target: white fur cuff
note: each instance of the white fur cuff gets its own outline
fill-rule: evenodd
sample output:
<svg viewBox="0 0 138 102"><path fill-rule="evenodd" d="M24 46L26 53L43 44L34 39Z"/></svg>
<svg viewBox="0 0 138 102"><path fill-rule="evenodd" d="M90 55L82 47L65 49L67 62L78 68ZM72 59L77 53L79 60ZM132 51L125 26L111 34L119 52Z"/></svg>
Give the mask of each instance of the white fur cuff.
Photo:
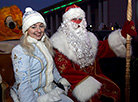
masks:
<svg viewBox="0 0 138 102"><path fill-rule="evenodd" d="M82 102L84 102L90 99L94 94L98 92L98 91L101 87L102 84L98 81L92 77L91 76L89 77L80 84L74 88L73 92L73 96L77 98L77 100L78 100Z"/></svg>
<svg viewBox="0 0 138 102"><path fill-rule="evenodd" d="M113 32L109 35L108 40L109 45L114 52L117 56L118 57L123 57L123 59L126 55L126 50L125 43L126 45L126 40L121 34L121 30L120 29Z"/></svg>

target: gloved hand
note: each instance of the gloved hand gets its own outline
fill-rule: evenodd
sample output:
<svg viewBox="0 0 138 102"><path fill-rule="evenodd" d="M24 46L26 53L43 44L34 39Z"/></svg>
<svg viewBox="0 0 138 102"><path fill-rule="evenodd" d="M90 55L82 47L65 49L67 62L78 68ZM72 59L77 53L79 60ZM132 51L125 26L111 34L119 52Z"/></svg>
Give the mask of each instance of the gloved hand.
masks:
<svg viewBox="0 0 138 102"><path fill-rule="evenodd" d="M130 21L127 20L124 24L122 29L121 32L122 36L125 38L127 37L127 33L128 34L132 37L136 36L137 34L134 22L132 20Z"/></svg>
<svg viewBox="0 0 138 102"><path fill-rule="evenodd" d="M64 89L64 92L67 96L68 90L71 86L71 84L64 78L63 78L59 80L59 84L60 82L64 87L65 91Z"/></svg>
<svg viewBox="0 0 138 102"><path fill-rule="evenodd" d="M37 102L54 102L62 100L61 99L60 95L64 92L63 90L57 87L56 88L44 95L40 96L37 98Z"/></svg>

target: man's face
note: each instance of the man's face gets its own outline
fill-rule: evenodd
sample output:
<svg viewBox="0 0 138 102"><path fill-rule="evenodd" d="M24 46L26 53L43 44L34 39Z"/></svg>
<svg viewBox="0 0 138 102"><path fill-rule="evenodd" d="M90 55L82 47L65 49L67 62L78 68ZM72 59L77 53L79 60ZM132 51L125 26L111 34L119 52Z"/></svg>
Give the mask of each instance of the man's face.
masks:
<svg viewBox="0 0 138 102"><path fill-rule="evenodd" d="M72 19L68 19L66 20L68 21L64 22L67 28L68 28L67 32L69 32L78 36L81 34L84 34L86 27L86 23L85 18L78 16L80 17L72 17Z"/></svg>

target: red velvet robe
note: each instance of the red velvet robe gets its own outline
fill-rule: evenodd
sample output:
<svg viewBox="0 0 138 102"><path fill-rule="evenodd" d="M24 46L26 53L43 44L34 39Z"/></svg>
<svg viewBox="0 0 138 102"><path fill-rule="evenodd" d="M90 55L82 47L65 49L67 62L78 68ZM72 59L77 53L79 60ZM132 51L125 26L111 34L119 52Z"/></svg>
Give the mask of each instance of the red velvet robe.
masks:
<svg viewBox="0 0 138 102"><path fill-rule="evenodd" d="M75 63L67 58L67 56L63 55L61 52L56 49L55 48L56 53L54 59L57 67L62 76L68 80L71 84L71 87L69 91L68 96L72 98L75 102L77 102L77 100L73 97L72 92L72 90L84 80L90 76L94 77L97 80L102 83L102 86L98 93L93 96L89 101L90 102L102 102L99 99L101 95L103 95L107 97L110 97L114 99L114 102L119 102L120 98L120 88L111 80L104 75L103 74L101 71L100 66L98 60L101 58L114 57L116 56L114 52L110 48L107 40L103 40L105 41L99 41L98 51L96 57L96 59L93 65L90 65L82 69L80 69L80 66Z"/></svg>

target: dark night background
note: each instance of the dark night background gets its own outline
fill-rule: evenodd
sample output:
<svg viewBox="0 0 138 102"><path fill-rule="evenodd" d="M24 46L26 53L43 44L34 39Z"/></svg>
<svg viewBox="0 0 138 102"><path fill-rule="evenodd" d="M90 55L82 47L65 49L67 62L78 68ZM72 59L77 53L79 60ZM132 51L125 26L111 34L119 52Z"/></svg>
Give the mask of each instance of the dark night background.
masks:
<svg viewBox="0 0 138 102"><path fill-rule="evenodd" d="M24 14L24 9L28 6L29 6L36 10L40 10L44 8L52 5L59 2L64 1L62 0L0 0L0 8L7 6L15 5L19 7Z"/></svg>

